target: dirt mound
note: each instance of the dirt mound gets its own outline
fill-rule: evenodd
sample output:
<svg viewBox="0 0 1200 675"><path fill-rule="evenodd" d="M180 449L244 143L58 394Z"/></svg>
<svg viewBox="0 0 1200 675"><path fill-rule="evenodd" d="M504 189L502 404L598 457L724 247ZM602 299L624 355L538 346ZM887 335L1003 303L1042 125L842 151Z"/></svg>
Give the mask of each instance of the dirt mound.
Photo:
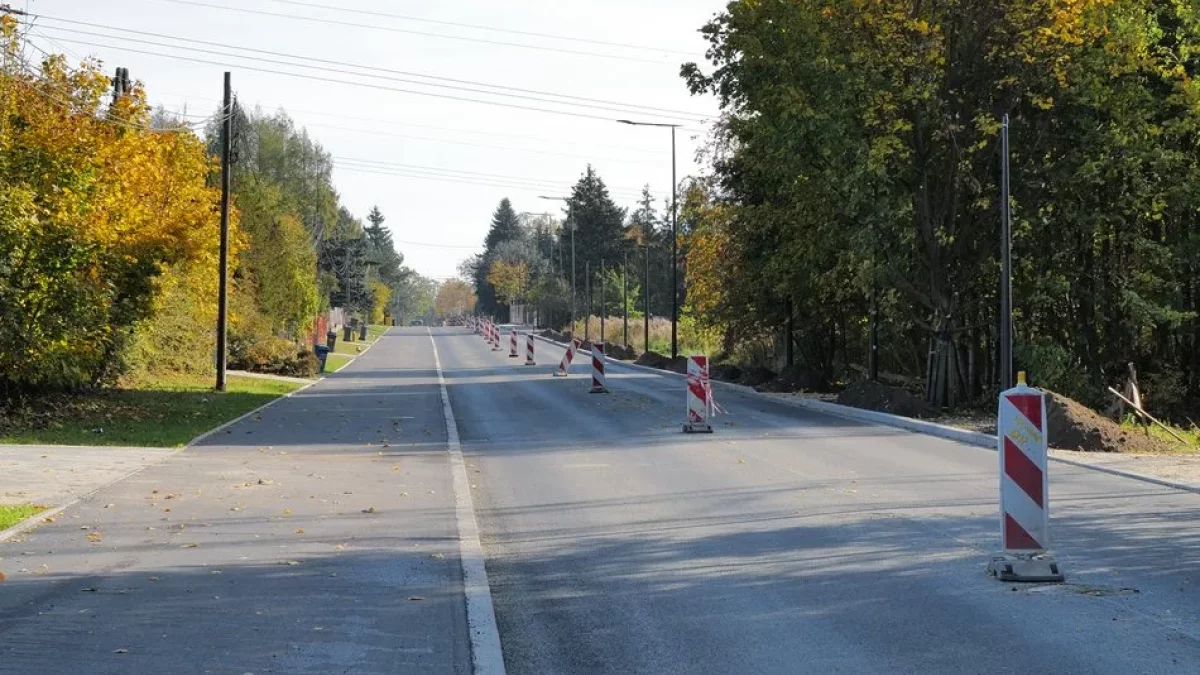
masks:
<svg viewBox="0 0 1200 675"><path fill-rule="evenodd" d="M827 378L818 372L798 365L794 365L783 369L777 377L762 386L762 390L776 392L787 392L806 391L827 393L831 390L830 384Z"/></svg>
<svg viewBox="0 0 1200 675"><path fill-rule="evenodd" d="M621 360L634 360L637 356L636 352L631 346L609 343L605 343L605 354L610 358Z"/></svg>
<svg viewBox="0 0 1200 675"><path fill-rule="evenodd" d="M647 351L640 355L635 362L638 365L661 369L667 369L670 359L663 355L653 351Z"/></svg>
<svg viewBox="0 0 1200 675"><path fill-rule="evenodd" d="M729 382L736 382L741 378L742 374L741 369L734 365L730 364L720 364L710 367L710 375L711 379Z"/></svg>
<svg viewBox="0 0 1200 675"><path fill-rule="evenodd" d="M1048 392L1047 407L1047 425L1050 445L1056 448L1089 452L1160 452L1169 451L1174 448L1169 442L1136 430L1127 429L1076 401L1052 392Z"/></svg>
<svg viewBox="0 0 1200 675"><path fill-rule="evenodd" d="M749 366L742 370L738 383L752 387L759 387L773 380L777 376L774 372L764 367L758 366Z"/></svg>
<svg viewBox="0 0 1200 675"><path fill-rule="evenodd" d="M924 400L899 387L894 387L863 379L852 383L838 395L837 403L865 409L890 413L907 417L920 418L930 416L930 411Z"/></svg>

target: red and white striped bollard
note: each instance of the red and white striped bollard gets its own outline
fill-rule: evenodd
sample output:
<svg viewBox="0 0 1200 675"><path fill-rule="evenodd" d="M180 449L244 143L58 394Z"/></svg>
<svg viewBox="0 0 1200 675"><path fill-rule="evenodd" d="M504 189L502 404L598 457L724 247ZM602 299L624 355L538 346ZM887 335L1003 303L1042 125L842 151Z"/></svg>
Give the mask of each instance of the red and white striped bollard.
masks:
<svg viewBox="0 0 1200 675"><path fill-rule="evenodd" d="M579 347L580 343L578 339L572 339L568 346L565 354L556 370L552 375L556 377L566 377L569 373L569 368Z"/></svg>
<svg viewBox="0 0 1200 675"><path fill-rule="evenodd" d="M530 366L536 365L535 358L535 338L532 332L529 332L526 337L526 358L525 365Z"/></svg>
<svg viewBox="0 0 1200 675"><path fill-rule="evenodd" d="M510 349L509 358L518 358L518 332L513 328L510 332Z"/></svg>
<svg viewBox="0 0 1200 675"><path fill-rule="evenodd" d="M1049 542L1048 437L1046 426L1046 398L1043 391L1026 386L1025 372L1020 372L1017 387L1000 393L997 430L1000 483L1000 520L1003 554L993 558L988 571L1002 581L1059 582L1065 580L1057 562L1047 551Z"/></svg>
<svg viewBox="0 0 1200 675"><path fill-rule="evenodd" d="M687 365L687 421L683 426L683 431L687 433L712 433L713 430L708 420L714 413L714 408L711 383L709 376L707 357L702 355L688 356Z"/></svg>
<svg viewBox="0 0 1200 675"><path fill-rule="evenodd" d="M589 393L609 393L606 385L605 360L605 356L602 344L593 344L591 349L592 361L592 384Z"/></svg>

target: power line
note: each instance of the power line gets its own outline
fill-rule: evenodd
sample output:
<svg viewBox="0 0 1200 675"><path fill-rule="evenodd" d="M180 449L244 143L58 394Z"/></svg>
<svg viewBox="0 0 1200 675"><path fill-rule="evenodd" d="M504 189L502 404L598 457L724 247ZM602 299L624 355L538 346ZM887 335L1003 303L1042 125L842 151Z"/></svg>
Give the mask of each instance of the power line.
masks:
<svg viewBox="0 0 1200 675"><path fill-rule="evenodd" d="M286 112L290 117L296 115L309 115L334 119L367 122L405 128L423 129L489 137L539 141L562 146L573 146L580 145L572 140L565 141L548 137L506 133L420 124L380 118L358 116L309 110L285 105L261 101L256 101L254 105L268 109L277 109ZM604 144L604 148L612 150L624 150L661 158L661 151L640 147L611 144ZM168 92L156 89L154 93L158 96L169 96L187 101L195 100L219 103L219 100L210 97ZM469 144L464 141L453 141L445 139L436 139L420 136L401 136L405 138L460 144ZM580 154L540 152L537 154L550 154L577 158ZM342 127L335 127L318 124L306 125L349 130ZM510 148L517 151L529 151L525 148ZM500 147L502 146L476 145L476 147ZM364 133L368 133L365 129L356 129ZM369 133L380 133L371 129Z"/></svg>
<svg viewBox="0 0 1200 675"><path fill-rule="evenodd" d="M612 117L565 110L559 110L495 101L393 87L308 74L290 72L241 64L232 64L225 62L132 48L116 45L92 42L71 38L59 38L65 41L75 44L107 48L125 52L141 54L223 67L239 68L244 70L278 75L300 79L352 86L380 91L387 91L508 108L611 122L615 121ZM559 105L578 105L564 102ZM288 64L294 66L305 67L298 64ZM250 58L234 56L232 58Z"/></svg>
<svg viewBox="0 0 1200 675"><path fill-rule="evenodd" d="M177 41L276 56L290 59L335 65L401 76L397 77L381 77L366 73L354 73L332 68L323 68L254 57L263 62L370 77L398 82L532 100L560 104L564 101L548 101L538 98L519 96L510 92L552 97L590 104L582 107L596 107L606 109L639 110L669 116L691 118L699 120L712 119L703 114L636 104L630 104L540 90L521 88L399 70L351 62L313 57L202 40L60 18L43 15L37 15L44 19ZM111 39L126 39L133 42L175 49L240 58L251 58L240 55L132 38L123 38L84 30L52 26L42 26L43 30L47 29ZM481 91L467 87L482 87L501 90L499 92ZM441 84L442 81L467 86L459 87ZM406 78L422 78L436 82L423 82Z"/></svg>
<svg viewBox="0 0 1200 675"><path fill-rule="evenodd" d="M466 177L408 170L402 170L334 161L334 167L344 171L423 180L429 180L512 190L519 190L533 193L557 190L563 190L569 188L569 181L545 185L527 184L509 181L499 178L491 180L480 177ZM635 199L632 195L621 193L611 193L615 196L625 199Z"/></svg>
<svg viewBox="0 0 1200 675"><path fill-rule="evenodd" d="M470 177L478 177L524 183L538 184L542 186L559 186L564 182L559 180L511 176L466 170L422 165L414 165L377 160L334 156L332 158L335 163L345 163L382 168L404 170L413 170L423 172L438 172L450 174L460 174ZM624 193L640 193L640 188L634 188L607 186L610 191Z"/></svg>
<svg viewBox="0 0 1200 675"><path fill-rule="evenodd" d="M601 58L665 65L663 61L636 57L526 44L436 33L330 19L321 19L293 14L214 4L192 0L153 0L160 2L209 8L316 23L324 25L336 25L357 28L469 42L482 44L486 44Z"/></svg>
<svg viewBox="0 0 1200 675"><path fill-rule="evenodd" d="M344 8L333 8L326 5L295 0L268 0L276 3L337 11L346 13L389 18L393 19L503 33L599 45L692 56L691 52L627 43L605 41L579 37L495 27L425 18L368 10Z"/></svg>

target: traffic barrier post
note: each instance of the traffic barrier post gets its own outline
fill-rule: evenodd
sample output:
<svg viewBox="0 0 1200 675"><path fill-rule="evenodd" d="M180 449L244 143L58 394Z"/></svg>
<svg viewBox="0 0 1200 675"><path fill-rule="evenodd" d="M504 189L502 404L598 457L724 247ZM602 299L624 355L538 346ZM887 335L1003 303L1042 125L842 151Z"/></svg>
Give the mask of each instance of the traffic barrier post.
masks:
<svg viewBox="0 0 1200 675"><path fill-rule="evenodd" d="M510 349L509 358L518 358L518 332L513 328L510 332Z"/></svg>
<svg viewBox="0 0 1200 675"><path fill-rule="evenodd" d="M566 377L569 373L570 366L580 345L579 340L573 338L569 344L562 360L553 374L556 377Z"/></svg>
<svg viewBox="0 0 1200 675"><path fill-rule="evenodd" d="M1003 553L993 557L988 572L1005 582L1062 582L1065 578L1057 562L1048 551L1049 539L1048 437L1045 393L1026 384L1025 372L1020 372L1017 386L1000 394L997 429L1000 487L1000 524Z"/></svg>
<svg viewBox="0 0 1200 675"><path fill-rule="evenodd" d="M535 358L535 345L534 347L535 339L533 333L531 332L526 335L526 358L525 365L530 366L536 365Z"/></svg>
<svg viewBox="0 0 1200 675"><path fill-rule="evenodd" d="M602 344L593 344L591 349L592 361L592 385L589 393L609 393L606 386L605 359L604 349Z"/></svg>
<svg viewBox="0 0 1200 675"><path fill-rule="evenodd" d="M712 387L709 373L707 357L702 355L694 355L687 358L687 420L683 426L683 432L688 433L710 433L714 432L708 419L715 413L712 392Z"/></svg>

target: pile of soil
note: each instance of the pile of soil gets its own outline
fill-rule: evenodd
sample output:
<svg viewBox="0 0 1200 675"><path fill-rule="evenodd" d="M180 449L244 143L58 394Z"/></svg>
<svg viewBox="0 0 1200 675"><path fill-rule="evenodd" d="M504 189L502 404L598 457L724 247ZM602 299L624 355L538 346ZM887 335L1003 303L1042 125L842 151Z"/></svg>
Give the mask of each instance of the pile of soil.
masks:
<svg viewBox="0 0 1200 675"><path fill-rule="evenodd" d="M635 362L638 365L661 369L667 369L670 359L663 355L653 351L647 351L640 355Z"/></svg>
<svg viewBox="0 0 1200 675"><path fill-rule="evenodd" d="M710 367L710 375L711 379L729 382L736 382L741 378L742 374L741 369L734 365L730 364L720 364Z"/></svg>
<svg viewBox="0 0 1200 675"><path fill-rule="evenodd" d="M1048 391L1047 408L1047 425L1050 445L1055 448L1088 452L1167 452L1178 448L1171 443L1138 430L1127 429L1078 402L1055 393Z"/></svg>
<svg viewBox="0 0 1200 675"><path fill-rule="evenodd" d="M796 365L785 367L776 378L766 383L760 388L764 391L777 392L792 392L805 391L826 393L831 391L831 385L827 378L819 372Z"/></svg>
<svg viewBox="0 0 1200 675"><path fill-rule="evenodd" d="M742 370L738 383L746 386L755 387L759 387L775 379L776 374L769 369L761 366L748 366Z"/></svg>
<svg viewBox="0 0 1200 675"><path fill-rule="evenodd" d="M633 360L637 357L637 353L631 346L625 345L621 345L610 343L605 343L605 353L607 357L619 360Z"/></svg>
<svg viewBox="0 0 1200 675"><path fill-rule="evenodd" d="M838 395L837 403L865 409L889 413L912 418L930 417L931 412L924 400L899 387L894 387L862 378L852 383Z"/></svg>

